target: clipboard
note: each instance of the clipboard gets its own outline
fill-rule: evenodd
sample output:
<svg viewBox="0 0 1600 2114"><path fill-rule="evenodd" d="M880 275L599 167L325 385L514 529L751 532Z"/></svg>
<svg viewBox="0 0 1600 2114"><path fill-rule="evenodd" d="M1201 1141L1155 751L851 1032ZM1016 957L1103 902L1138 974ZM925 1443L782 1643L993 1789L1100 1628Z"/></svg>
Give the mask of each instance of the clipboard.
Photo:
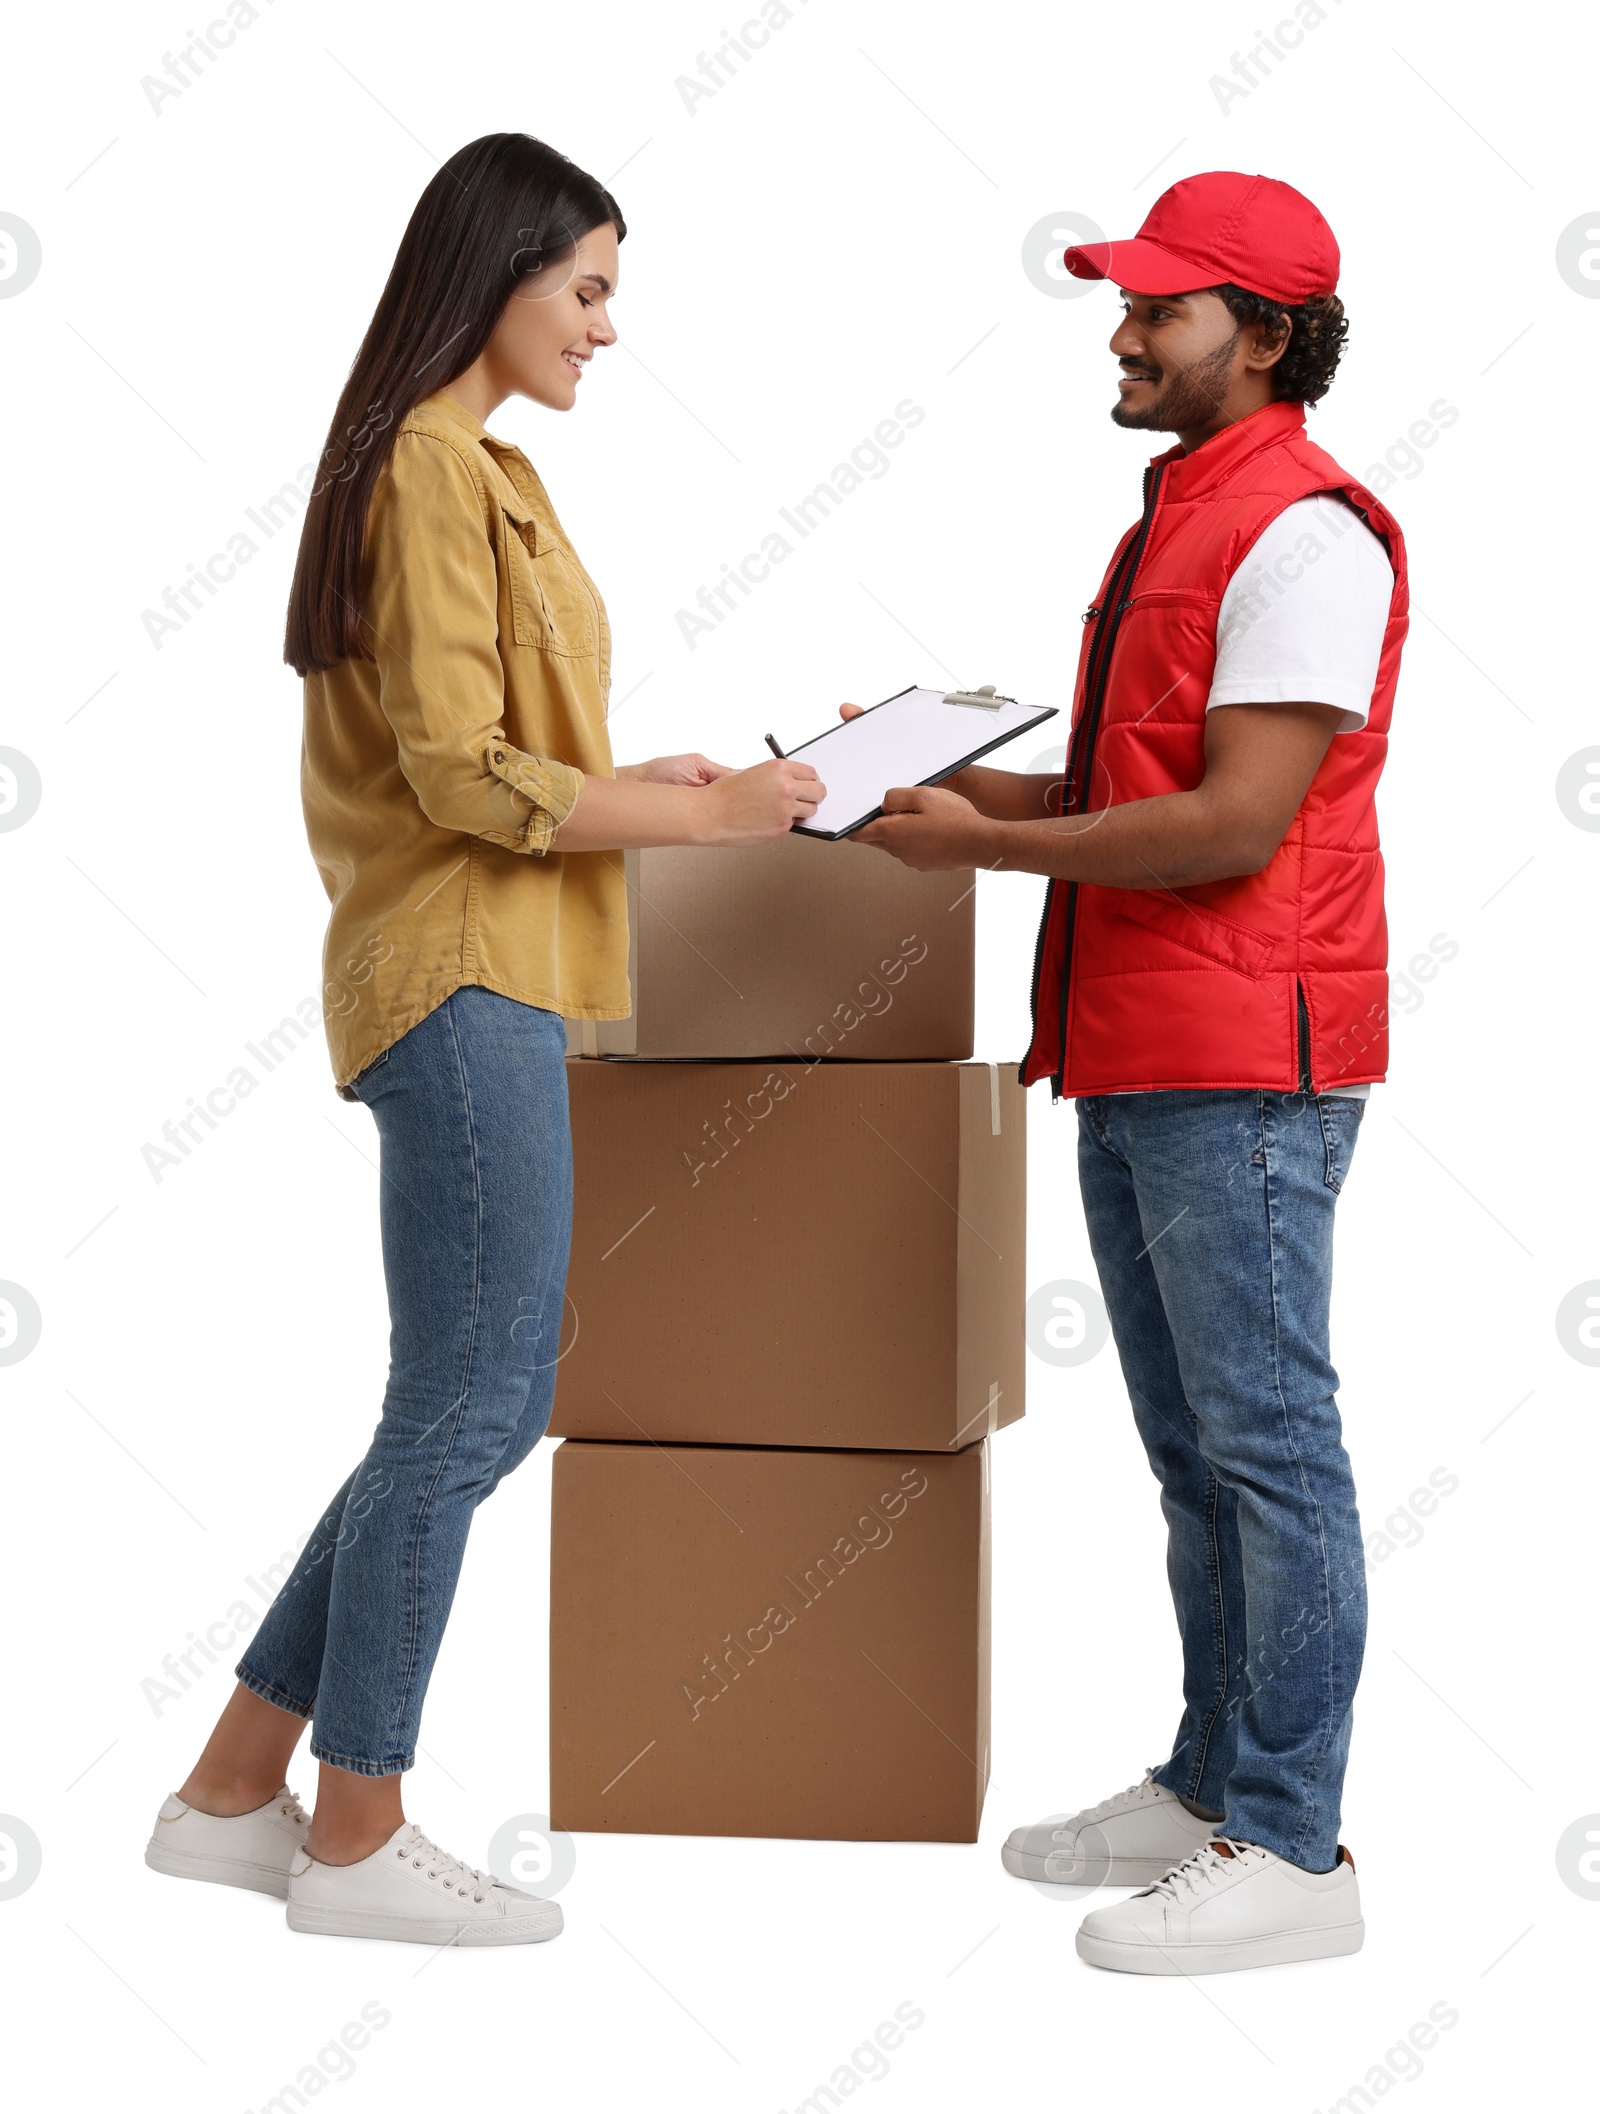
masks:
<svg viewBox="0 0 1600 2114"><path fill-rule="evenodd" d="M809 762L829 789L809 821L792 824L792 832L832 841L843 839L883 813L883 794L892 786L934 785L1051 717L1059 708L1021 705L1014 699L995 696L992 688L978 692L948 692L912 686L787 752L787 757Z"/></svg>

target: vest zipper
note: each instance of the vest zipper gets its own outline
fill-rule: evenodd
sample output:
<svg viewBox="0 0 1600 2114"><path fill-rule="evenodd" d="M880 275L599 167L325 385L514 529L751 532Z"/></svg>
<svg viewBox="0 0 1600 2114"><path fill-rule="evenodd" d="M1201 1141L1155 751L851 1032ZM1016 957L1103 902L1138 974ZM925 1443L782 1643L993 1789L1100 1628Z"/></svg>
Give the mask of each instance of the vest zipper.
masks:
<svg viewBox="0 0 1600 2114"><path fill-rule="evenodd" d="M1302 985L1297 976L1296 983L1297 1031L1299 1064L1299 1091L1309 1096L1312 1092L1311 1044L1309 1016Z"/></svg>
<svg viewBox="0 0 1600 2114"><path fill-rule="evenodd" d="M1064 779L1062 813L1087 813L1095 746L1113 649L1153 519L1165 465L1153 465L1145 471L1142 516L1137 530L1114 570L1103 604L1092 604L1083 621L1096 623L1086 676L1084 707L1070 744ZM1058 1014L1058 1062L1052 1081L1052 1100L1060 1100L1064 1083L1066 1021L1079 883L1067 883ZM1035 951L1032 998L1033 1031L1037 1036L1039 991L1046 935L1058 881L1049 881Z"/></svg>

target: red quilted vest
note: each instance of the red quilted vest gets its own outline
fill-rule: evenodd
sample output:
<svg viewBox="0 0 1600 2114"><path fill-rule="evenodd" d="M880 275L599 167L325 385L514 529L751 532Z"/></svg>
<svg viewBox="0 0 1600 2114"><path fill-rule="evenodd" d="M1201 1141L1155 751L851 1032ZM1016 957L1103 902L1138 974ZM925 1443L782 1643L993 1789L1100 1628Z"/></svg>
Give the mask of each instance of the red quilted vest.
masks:
<svg viewBox="0 0 1600 2114"><path fill-rule="evenodd" d="M1121 541L1086 621L1076 685L1065 797L1069 814L1196 787L1204 775L1205 721L1222 593L1263 530L1290 503L1322 492L1338 496L1386 543L1396 581L1367 725L1334 738L1283 843L1261 873L1182 889L1051 882L1042 923L1034 979L1034 1034L1020 1073L1024 1085L1049 1076L1056 1096L1139 1089L1244 1088L1314 1091L1383 1078L1387 1062L1388 976L1382 864L1374 802L1409 612L1402 533L1385 507L1306 437L1301 404L1273 403L1186 454L1176 447L1154 460L1146 474L1144 515Z"/></svg>

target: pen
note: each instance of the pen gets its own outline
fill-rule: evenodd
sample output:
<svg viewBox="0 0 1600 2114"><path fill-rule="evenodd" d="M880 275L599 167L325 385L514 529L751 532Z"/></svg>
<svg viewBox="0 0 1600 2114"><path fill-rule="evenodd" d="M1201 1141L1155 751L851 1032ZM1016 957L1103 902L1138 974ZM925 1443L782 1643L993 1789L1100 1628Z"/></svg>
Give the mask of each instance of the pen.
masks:
<svg viewBox="0 0 1600 2114"><path fill-rule="evenodd" d="M771 734L767 733L764 737L766 743L774 756L780 760L786 760L784 752L779 746Z"/></svg>

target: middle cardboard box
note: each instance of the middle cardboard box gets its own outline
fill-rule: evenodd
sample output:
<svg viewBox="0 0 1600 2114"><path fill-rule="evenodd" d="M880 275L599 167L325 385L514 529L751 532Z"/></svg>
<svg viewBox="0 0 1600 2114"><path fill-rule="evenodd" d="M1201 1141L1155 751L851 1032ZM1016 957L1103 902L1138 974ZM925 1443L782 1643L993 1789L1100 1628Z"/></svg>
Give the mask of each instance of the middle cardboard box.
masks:
<svg viewBox="0 0 1600 2114"><path fill-rule="evenodd" d="M961 1449L1023 1414L1026 1097L1011 1069L978 1063L624 1063L583 1057L568 1062L576 1193L568 1298L551 1433L604 1441L939 1452Z"/></svg>

